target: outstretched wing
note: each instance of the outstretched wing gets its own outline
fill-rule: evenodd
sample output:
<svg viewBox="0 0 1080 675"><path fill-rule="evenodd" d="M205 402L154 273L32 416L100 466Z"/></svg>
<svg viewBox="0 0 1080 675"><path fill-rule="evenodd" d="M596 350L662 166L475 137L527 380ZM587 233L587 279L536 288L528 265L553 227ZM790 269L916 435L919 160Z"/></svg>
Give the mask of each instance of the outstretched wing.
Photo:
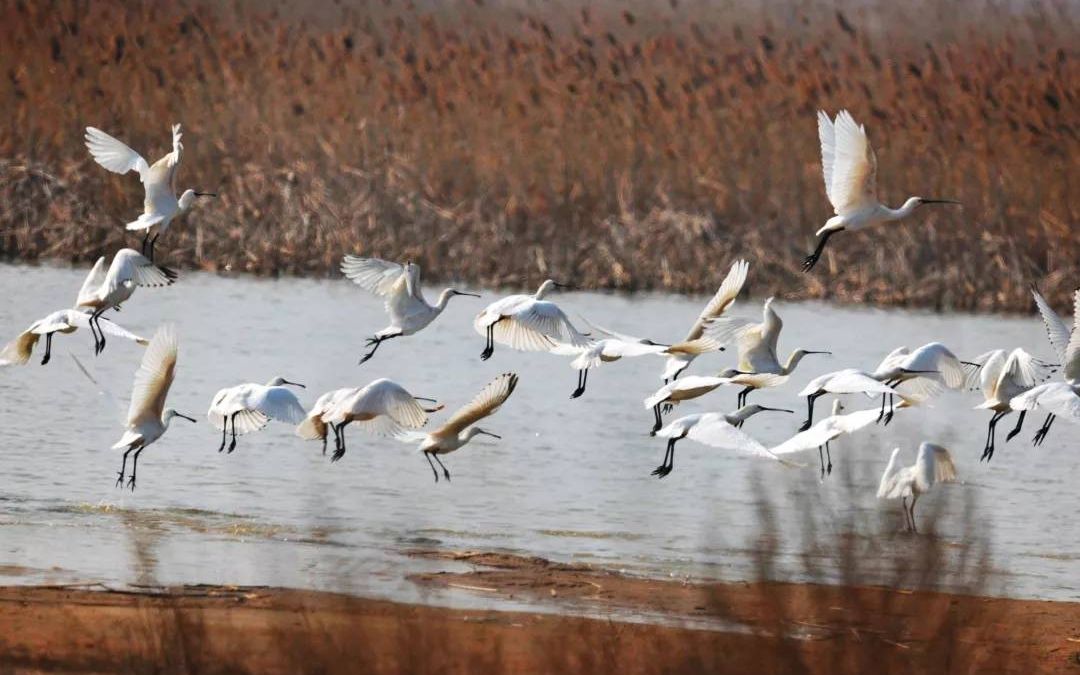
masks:
<svg viewBox="0 0 1080 675"><path fill-rule="evenodd" d="M1074 294L1074 324L1071 332L1071 336L1065 351L1064 374L1066 379L1072 381L1080 381L1080 289L1077 289Z"/></svg>
<svg viewBox="0 0 1080 675"><path fill-rule="evenodd" d="M686 341L697 340L703 336L708 321L719 317L733 304L745 283L750 263L744 260L739 260L734 263L717 291L702 311L687 335Z"/></svg>
<svg viewBox="0 0 1080 675"><path fill-rule="evenodd" d="M100 165L112 172L123 174L133 170L137 171L144 182L149 170L149 165L143 157L121 141L94 127L87 127L85 137L86 146L93 157Z"/></svg>
<svg viewBox="0 0 1080 675"><path fill-rule="evenodd" d="M876 202L876 158L867 138L864 127L857 124L848 111L842 110L836 117L833 127L833 136L831 168L825 171L830 178L827 193L837 215L854 211ZM822 134L823 164L828 153L825 149L825 138Z"/></svg>
<svg viewBox="0 0 1080 675"><path fill-rule="evenodd" d="M405 272L404 267L400 264L373 258L363 258L346 254L341 265L341 271L346 277L365 290L373 294L384 297L390 294L397 283L404 280Z"/></svg>
<svg viewBox="0 0 1080 675"><path fill-rule="evenodd" d="M129 340L145 346L149 344L150 341L123 328L111 320L99 316L98 324L101 328L101 330L108 335ZM82 329L88 329L90 325L90 315L74 310L68 310L66 316L67 323L72 326Z"/></svg>
<svg viewBox="0 0 1080 675"><path fill-rule="evenodd" d="M517 386L518 376L513 373L505 373L496 378L482 389L480 393L469 403L454 413L440 429L438 433L459 433L469 426L494 413L509 397Z"/></svg>
<svg viewBox="0 0 1080 675"><path fill-rule="evenodd" d="M1049 342L1064 366L1067 362L1067 352L1072 332L1062 319L1052 308L1037 288L1032 287L1032 292L1047 332Z"/></svg>
<svg viewBox="0 0 1080 675"><path fill-rule="evenodd" d="M759 442L729 423L719 413L709 413L702 416L701 420L688 431L687 437L700 443L713 447L730 450L757 457L777 461L782 461Z"/></svg>
<svg viewBox="0 0 1080 675"><path fill-rule="evenodd" d="M110 267L110 273L114 273L115 278L119 281L132 280L138 287L159 287L171 285L177 277L176 273L171 269L157 265L138 252L132 249L123 249L116 254Z"/></svg>
<svg viewBox="0 0 1080 675"><path fill-rule="evenodd" d="M85 279L77 295L76 306L80 306L86 303L91 303L95 301L97 292L100 288L106 277L106 272L105 257L101 256L97 260Z"/></svg>
<svg viewBox="0 0 1080 675"><path fill-rule="evenodd" d="M174 378L178 349L178 343L174 325L166 324L158 329L144 354L135 376L132 397L128 414L128 426L134 426L148 420L159 421L163 412L165 400Z"/></svg>
<svg viewBox="0 0 1080 675"><path fill-rule="evenodd" d="M264 387L254 393L248 401L249 407L265 416L278 421L294 424L299 424L307 414L294 393L283 387L273 386L275 387Z"/></svg>

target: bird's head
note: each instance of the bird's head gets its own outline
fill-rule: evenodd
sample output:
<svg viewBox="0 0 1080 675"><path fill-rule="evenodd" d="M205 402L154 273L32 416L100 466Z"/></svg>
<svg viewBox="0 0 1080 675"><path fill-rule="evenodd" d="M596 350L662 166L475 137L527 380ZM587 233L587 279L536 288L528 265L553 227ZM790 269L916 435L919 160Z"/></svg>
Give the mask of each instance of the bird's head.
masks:
<svg viewBox="0 0 1080 675"><path fill-rule="evenodd" d="M197 423L197 419L179 412L172 408L168 408L163 411L162 418L163 424L168 425L171 420L175 417L180 417L193 423Z"/></svg>
<svg viewBox="0 0 1080 675"><path fill-rule="evenodd" d="M563 289L571 289L575 287L571 284L561 283L551 279L547 279L540 286L535 295L536 299L542 299L547 293L556 288Z"/></svg>
<svg viewBox="0 0 1080 675"><path fill-rule="evenodd" d="M470 430L470 437L475 436L481 435L485 435L497 439L501 439L502 437L498 435L484 429L477 427L472 427Z"/></svg>
<svg viewBox="0 0 1080 675"><path fill-rule="evenodd" d="M281 386L285 385L294 386L302 388L306 388L305 385L295 382L289 381L279 375L268 382L266 386L273 387Z"/></svg>
<svg viewBox="0 0 1080 675"><path fill-rule="evenodd" d="M217 197L217 193L201 192L192 189L188 189L183 193L178 201L179 208L183 211L190 209L198 198L213 197Z"/></svg>

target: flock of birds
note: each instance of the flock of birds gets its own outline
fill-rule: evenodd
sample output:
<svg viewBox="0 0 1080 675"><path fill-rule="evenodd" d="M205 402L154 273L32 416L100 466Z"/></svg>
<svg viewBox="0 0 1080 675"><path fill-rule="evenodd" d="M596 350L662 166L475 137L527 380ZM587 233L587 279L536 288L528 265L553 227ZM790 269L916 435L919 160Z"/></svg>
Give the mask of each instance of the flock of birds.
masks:
<svg viewBox="0 0 1080 675"><path fill-rule="evenodd" d="M993 411L981 459L990 460L995 452L996 424L1014 410L1020 415L1007 440L1019 434L1027 412L1041 408L1048 413L1033 442L1042 443L1057 416L1080 423L1080 290L1076 294L1076 323L1070 328L1034 288L1033 293L1060 364L1047 363L1020 348L995 350L964 362L940 342L889 352L873 372L847 368L814 378L798 394L807 400L807 417L795 435L772 448L766 447L741 429L756 413L794 411L746 403L754 390L784 386L805 357L829 352L799 348L781 362L777 346L783 323L770 298L764 302L761 322L731 315L730 311L746 280L750 265L741 259L734 264L681 343L665 344L589 324L583 332L548 295L566 286L548 278L533 294L509 295L490 304L475 317L474 328L484 339L481 360L491 359L497 344L519 351L541 351L567 357L578 376L571 398L585 394L589 371L622 358L656 355L665 358L661 387L643 402L652 415L651 435L667 440L664 460L652 473L661 478L673 472L676 443L684 439L789 465L797 465L786 456L818 449L822 480L832 471L830 442L875 424L888 425L896 412L918 406L945 391L981 388L985 401L976 407ZM0 365L26 364L41 337L46 338L42 365L50 361L53 335L89 328L97 355L105 349L107 336L134 341L147 347L135 376L125 432L112 449L124 450L117 485L134 489L140 452L161 438L174 418L196 420L164 405L176 373L178 342L174 326L166 324L148 341L102 316L110 309L118 310L139 287L163 287L176 281L176 273L154 261L154 244L174 219L210 193L187 189L177 199L176 176L183 149L179 124L172 127L172 151L152 165L124 143L93 127L86 129L86 145L96 162L119 175L136 170L145 188L144 212L126 228L143 232L142 252L127 248L117 251L108 267L104 257L97 260L78 293L74 308L57 311L34 323L0 351ZM345 456L347 426L419 446L437 481L451 477L440 456L456 451L478 435L499 436L477 425L503 405L515 390L519 377L507 372L492 380L469 402L431 432L420 431L443 405L412 394L393 380L378 379L365 386L327 391L306 411L290 387L304 386L277 376L265 384L247 383L222 389L212 398L207 417L221 433L220 451L234 452L238 436L264 428L272 420L295 425L298 437L321 442L324 455L332 433L335 446L331 462ZM911 196L899 210L882 205L876 198L876 160L864 129L844 110L833 121L823 112L817 116L826 191L836 213L818 232L819 241L803 268L811 270L833 235L907 217L922 204L957 202ZM372 359L383 342L419 333L441 315L454 295L477 295L447 287L433 305L423 297L419 265L346 255L340 267L344 276L384 302L390 325L373 334L359 363ZM907 528L915 532L914 503L936 483L956 480L955 466L948 450L929 442L920 444L914 465L898 465L899 448L893 451L878 488L878 498L901 499ZM735 412L690 414L665 423L663 418L682 402L697 399L722 386L739 387ZM729 348L736 350L737 364L715 376L681 375L700 356ZM880 397L880 405L847 413L838 397L829 416L814 423L815 401L826 394ZM1064 381L1047 382L1060 367Z"/></svg>

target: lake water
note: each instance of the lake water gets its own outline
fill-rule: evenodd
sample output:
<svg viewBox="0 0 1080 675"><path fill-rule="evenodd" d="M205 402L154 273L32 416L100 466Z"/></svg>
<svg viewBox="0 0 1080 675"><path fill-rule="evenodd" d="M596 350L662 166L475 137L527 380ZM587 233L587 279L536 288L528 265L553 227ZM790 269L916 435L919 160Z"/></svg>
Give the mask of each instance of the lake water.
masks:
<svg viewBox="0 0 1080 675"><path fill-rule="evenodd" d="M899 504L877 502L874 489L892 447L901 446L909 463L921 439L950 446L963 482L931 493L918 506L924 528L933 514L952 562L932 585L962 585L964 554L974 540L989 550L990 592L1022 597L1080 600L1080 521L1076 517L1077 427L1059 421L1041 449L1029 443L1043 415L1032 416L1020 439L1003 444L1013 416L1000 423L998 452L991 464L978 462L989 413L969 409L982 399L976 394L946 394L931 407L898 414L893 424L833 445L834 475L820 482L816 453L806 455L809 468L793 470L681 441L674 472L662 481L648 475L663 457L664 441L647 437L652 417L641 401L659 385L660 358L627 359L592 371L585 397L569 400L577 377L565 358L498 348L490 362L479 361L484 340L470 328L473 315L499 294L457 298L431 328L415 336L385 343L373 361L357 366L365 337L386 325L381 303L343 280L268 280L187 273L170 289L140 289L114 319L148 337L162 321L176 321L181 342L178 373L168 404L201 420L195 426L180 420L142 456L135 493L113 487L121 453L108 449L122 435L121 412L78 372L69 352L78 356L105 387L126 400L143 348L116 339L95 359L89 332L55 337L53 363L0 370L0 423L6 435L0 454L0 583L257 584L333 590L401 600L462 604L491 601L421 591L404 578L408 572L447 566L407 557L410 548L498 549L561 560L592 561L644 576L753 579L761 546L773 547L772 576L788 579L841 580L836 542L849 541L862 563L861 581L884 582L920 539L901 534ZM211 396L221 387L282 376L308 385L299 395L306 406L327 389L361 385L385 375L456 410L498 373L517 371L522 383L500 412L484 424L504 440L476 442L445 458L454 481L434 484L428 465L413 447L350 430L350 452L335 465L280 422L243 438L232 456L217 453L220 436L204 419ZM844 367L870 368L893 347L942 340L964 359L996 347L1022 346L1045 358L1052 357L1039 319L876 310L778 302L786 326L780 340L784 355L798 346L832 350L833 356L808 357L785 388L756 394L752 401L795 409L797 414L767 413L751 419L744 429L769 445L782 441L800 424L806 404L794 395L814 375ZM669 341L681 338L705 300L699 297L573 293L555 297L567 310L613 328ZM4 341L36 319L73 302L85 270L0 265L0 284L8 300L0 310ZM682 406L678 413L733 409L737 391L722 389ZM701 357L688 373L712 374L731 364L731 355ZM738 302L736 313L760 316L760 299ZM776 529L762 536L763 504ZM827 415L831 403L822 398L817 413Z"/></svg>

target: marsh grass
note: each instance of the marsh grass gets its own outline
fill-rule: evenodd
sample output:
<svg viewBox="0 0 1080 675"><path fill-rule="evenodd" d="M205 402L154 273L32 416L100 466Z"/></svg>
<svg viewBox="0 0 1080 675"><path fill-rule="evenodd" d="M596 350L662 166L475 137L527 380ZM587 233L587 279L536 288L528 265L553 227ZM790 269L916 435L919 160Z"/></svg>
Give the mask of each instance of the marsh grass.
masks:
<svg viewBox="0 0 1080 675"><path fill-rule="evenodd" d="M1076 5L1055 0L1009 3L925 0L910 3L858 2L840 9L818 2L708 3L553 4L545 11L523 3L350 3L308 12L295 3L241 2L230 4L0 0L0 105L0 254L11 258L86 261L135 240L121 228L141 210L141 185L96 167L82 146L82 128L91 124L118 135L153 161L167 150L169 123L184 123L186 153L179 184L222 193L176 224L161 243L172 264L268 274L333 274L343 251L422 262L427 278L462 279L485 285L529 286L548 275L570 278L583 287L710 292L737 255L753 259L752 293L945 308L1026 309L1031 281L1061 302L1080 279L1077 177L1080 173L1080 77ZM845 107L866 123L878 153L882 198L895 205L910 193L960 199L964 209L925 207L909 224L839 238L812 277L798 272L816 230L830 214L821 185L814 111Z"/></svg>

